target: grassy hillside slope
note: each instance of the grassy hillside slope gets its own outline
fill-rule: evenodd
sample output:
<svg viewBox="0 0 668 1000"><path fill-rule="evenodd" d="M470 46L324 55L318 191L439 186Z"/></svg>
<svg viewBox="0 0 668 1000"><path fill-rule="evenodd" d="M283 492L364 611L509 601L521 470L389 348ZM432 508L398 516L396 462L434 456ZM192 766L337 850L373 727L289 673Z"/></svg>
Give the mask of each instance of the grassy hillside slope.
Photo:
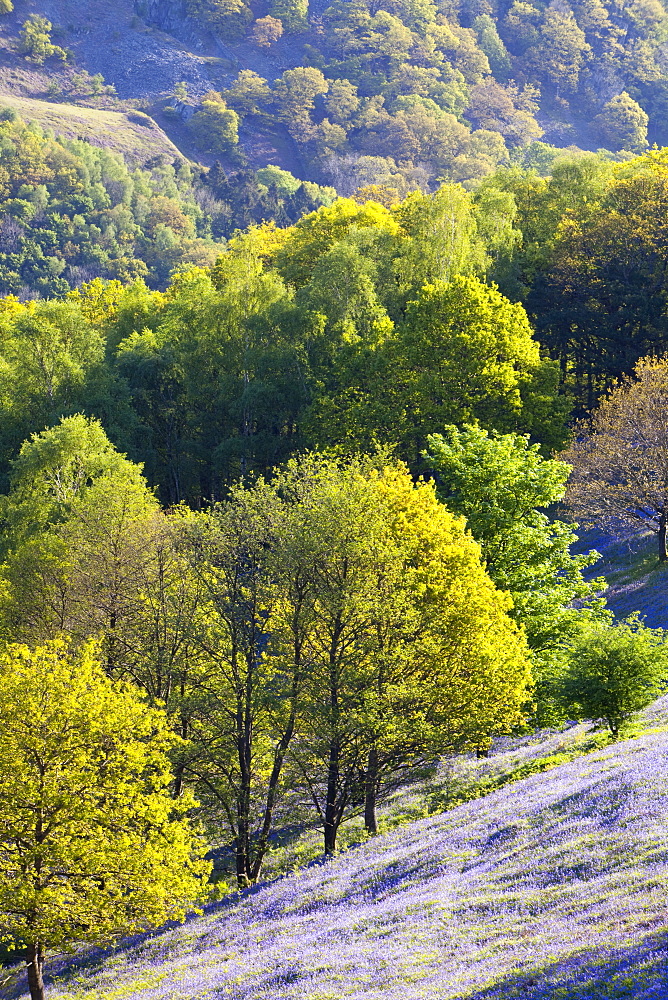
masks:
<svg viewBox="0 0 668 1000"><path fill-rule="evenodd" d="M174 160L183 159L179 150L149 116L139 112L127 113L69 104L58 104L0 92L0 105L13 108L23 120L34 122L60 136L71 139L83 139L94 145L120 153L130 162L142 165L163 154Z"/></svg>
<svg viewBox="0 0 668 1000"><path fill-rule="evenodd" d="M648 1000L667 996L666 877L668 870L665 818L668 805L668 733L651 732L510 785L446 813L399 828L337 858L251 891L174 930L163 932L77 969L62 967L49 999L197 1000L428 1000L521 1000L583 1000L587 998ZM656 708L647 721L663 721ZM6 990L2 996L20 996L22 991Z"/></svg>

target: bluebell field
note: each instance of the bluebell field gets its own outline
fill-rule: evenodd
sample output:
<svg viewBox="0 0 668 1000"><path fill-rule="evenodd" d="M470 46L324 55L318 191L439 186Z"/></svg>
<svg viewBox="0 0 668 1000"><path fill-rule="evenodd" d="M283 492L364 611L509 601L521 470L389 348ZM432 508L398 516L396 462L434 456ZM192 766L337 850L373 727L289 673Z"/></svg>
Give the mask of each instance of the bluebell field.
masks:
<svg viewBox="0 0 668 1000"><path fill-rule="evenodd" d="M668 732L649 732L509 785L442 814L402 826L344 854L221 903L205 915L78 966L62 966L48 992L49 1000L283 1000L575 1000L668 999ZM648 713L649 725L665 721Z"/></svg>

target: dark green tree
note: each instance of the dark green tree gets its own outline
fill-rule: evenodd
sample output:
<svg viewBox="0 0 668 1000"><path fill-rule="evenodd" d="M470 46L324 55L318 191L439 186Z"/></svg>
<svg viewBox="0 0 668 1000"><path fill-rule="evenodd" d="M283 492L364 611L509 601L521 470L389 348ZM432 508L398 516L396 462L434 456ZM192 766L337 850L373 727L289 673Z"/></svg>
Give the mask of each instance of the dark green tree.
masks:
<svg viewBox="0 0 668 1000"><path fill-rule="evenodd" d="M647 146L647 134L649 118L643 109L625 90L621 93L606 103L601 111L594 120L594 124L599 131L606 146L614 150L627 150L638 153L643 151Z"/></svg>

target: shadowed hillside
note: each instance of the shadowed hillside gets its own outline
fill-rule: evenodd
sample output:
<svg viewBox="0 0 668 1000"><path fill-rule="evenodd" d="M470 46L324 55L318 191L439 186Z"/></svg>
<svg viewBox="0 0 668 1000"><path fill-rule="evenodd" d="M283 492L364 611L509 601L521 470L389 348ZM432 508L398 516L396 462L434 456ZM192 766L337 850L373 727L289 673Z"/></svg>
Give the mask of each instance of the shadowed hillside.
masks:
<svg viewBox="0 0 668 1000"><path fill-rule="evenodd" d="M657 541L655 535L649 533L628 537L615 538L600 532L582 530L578 532L580 540L578 547L579 551L597 550L603 557L587 571L590 576L604 575L608 583L608 589L605 593L608 604L618 618L623 618L638 610L650 628L668 628L668 566L659 562L657 552Z"/></svg>

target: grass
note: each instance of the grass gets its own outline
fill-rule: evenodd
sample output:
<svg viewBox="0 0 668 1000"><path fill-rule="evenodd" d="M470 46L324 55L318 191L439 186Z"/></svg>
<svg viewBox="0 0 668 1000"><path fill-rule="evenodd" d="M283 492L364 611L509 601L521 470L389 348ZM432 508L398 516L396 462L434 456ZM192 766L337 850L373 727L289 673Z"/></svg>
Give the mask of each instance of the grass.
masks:
<svg viewBox="0 0 668 1000"><path fill-rule="evenodd" d="M171 159L184 159L178 149L149 116L137 111L127 113L93 108L63 103L54 103L0 92L0 106L12 107L23 120L37 122L42 128L53 131L57 135L72 139L78 138L119 153L131 161L141 165L164 153Z"/></svg>

